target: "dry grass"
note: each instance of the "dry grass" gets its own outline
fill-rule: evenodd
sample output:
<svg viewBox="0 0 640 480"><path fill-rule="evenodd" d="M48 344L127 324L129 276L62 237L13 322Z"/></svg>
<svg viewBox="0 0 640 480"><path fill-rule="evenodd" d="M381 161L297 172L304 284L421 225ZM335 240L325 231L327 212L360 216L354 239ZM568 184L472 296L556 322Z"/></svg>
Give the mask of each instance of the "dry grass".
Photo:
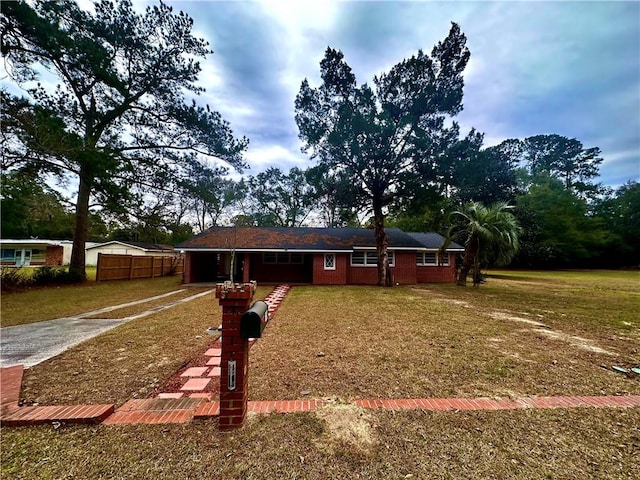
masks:
<svg viewBox="0 0 640 480"><path fill-rule="evenodd" d="M336 396L345 398L558 395L640 394L640 380L627 378L601 366L640 366L640 297L635 273L610 274L600 278L600 272L575 274L548 274L542 277L521 273L515 278L492 278L479 289L440 285L385 289L366 287L295 287L260 341L251 352L250 394L252 399L275 399L300 398L302 391L311 391L310 397Z"/></svg>
<svg viewBox="0 0 640 480"><path fill-rule="evenodd" d="M108 312L100 313L90 316L84 318L92 319L119 319L126 318L140 314L156 308L160 308L179 301L197 294L211 289L211 287L189 287L176 290L174 294L158 299L130 306L116 309Z"/></svg>
<svg viewBox="0 0 640 480"><path fill-rule="evenodd" d="M1 327L31 323L67 316L71 316L116 304L120 304L153 296L183 288L180 276L128 281L98 282L87 281L81 286L74 285L34 289L23 292L8 294L4 294L0 297Z"/></svg>
<svg viewBox="0 0 640 480"><path fill-rule="evenodd" d="M157 387L194 357L203 352L216 339L204 332L209 327L217 327L221 322L221 313L217 300L212 293L202 297L161 312L129 322L72 348L59 355L25 371L22 387L21 397L24 402L41 404L110 403L121 404L131 398L143 398L152 394ZM266 295L270 289L260 288L256 295ZM208 289L193 288L188 291L194 294ZM173 301L173 295L166 300Z"/></svg>
<svg viewBox="0 0 640 480"><path fill-rule="evenodd" d="M439 285L385 289L366 287L294 287L260 341L251 349L250 394L253 399L301 398L302 391L310 391L309 397L354 398L595 394L640 393L640 381L603 369L600 365L640 365L640 298L637 273L497 273L478 289ZM3 429L1 477L27 479L104 478L344 479L471 478L514 479L546 478L563 479L640 479L640 409L523 410L484 412L365 411L339 401L314 413L250 417L242 431L220 435L215 422L196 422L185 425L157 425ZM209 326L219 324L219 309L212 295L129 323L27 371L23 395L46 403L91 402L122 402L131 397L147 395L159 379L171 374L212 338L195 339ZM264 287L255 297L260 299L269 291Z"/></svg>
<svg viewBox="0 0 640 480"><path fill-rule="evenodd" d="M415 411L365 413L362 418L339 407L331 407L339 411L253 417L242 430L229 434L219 434L215 421L182 425L146 425L122 427L68 427L55 430L51 427L27 428L3 430L1 478L6 479L69 479L73 478L166 479L196 479L207 478L230 479L504 479L640 479L640 409L595 409L441 413ZM342 428L337 430L330 422L337 417L342 420ZM344 426L345 418L356 425ZM367 433L350 435L350 431Z"/></svg>

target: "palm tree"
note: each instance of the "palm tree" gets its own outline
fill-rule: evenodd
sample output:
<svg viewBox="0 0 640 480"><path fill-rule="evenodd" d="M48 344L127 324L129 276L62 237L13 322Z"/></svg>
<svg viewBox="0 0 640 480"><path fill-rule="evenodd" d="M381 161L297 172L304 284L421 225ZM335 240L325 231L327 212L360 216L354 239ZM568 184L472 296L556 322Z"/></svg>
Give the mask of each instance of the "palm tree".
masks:
<svg viewBox="0 0 640 480"><path fill-rule="evenodd" d="M452 211L450 218L456 220L449 232L449 240L462 235L466 236L465 249L462 266L456 283L461 286L466 286L467 277L471 269L474 268L474 286L479 283L481 266L490 263L501 265L508 264L518 251L520 228L514 215L508 211L513 208L505 202L500 202L487 206L479 202L469 202L462 211Z"/></svg>

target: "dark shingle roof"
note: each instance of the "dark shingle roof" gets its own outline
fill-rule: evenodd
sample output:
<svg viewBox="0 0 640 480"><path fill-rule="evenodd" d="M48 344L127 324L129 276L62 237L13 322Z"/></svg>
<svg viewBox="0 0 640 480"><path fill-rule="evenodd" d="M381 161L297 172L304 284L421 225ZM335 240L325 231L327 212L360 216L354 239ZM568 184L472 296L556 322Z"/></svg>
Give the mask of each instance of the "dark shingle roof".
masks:
<svg viewBox="0 0 640 480"><path fill-rule="evenodd" d="M408 232L407 234L422 244L425 248L430 249L440 249L444 242L444 237L436 233L430 233ZM464 248L455 242L451 242L446 250L453 251L459 250L463 252Z"/></svg>
<svg viewBox="0 0 640 480"><path fill-rule="evenodd" d="M297 250L330 251L351 250L355 247L375 248L376 244L373 229L349 228L282 227L213 227L175 247L187 250L212 249L265 250ZM396 228L386 228L389 248L419 249L425 248L421 241Z"/></svg>

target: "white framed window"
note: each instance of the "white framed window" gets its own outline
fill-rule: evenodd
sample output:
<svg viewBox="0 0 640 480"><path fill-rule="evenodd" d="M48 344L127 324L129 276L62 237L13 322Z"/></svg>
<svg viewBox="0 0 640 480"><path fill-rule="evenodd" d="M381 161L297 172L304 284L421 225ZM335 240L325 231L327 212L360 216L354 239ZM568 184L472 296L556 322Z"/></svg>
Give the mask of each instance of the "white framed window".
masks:
<svg viewBox="0 0 640 480"><path fill-rule="evenodd" d="M354 251L351 255L351 266L378 266L378 261L377 252L366 251ZM387 251L389 266L392 267L395 265L395 256L393 251Z"/></svg>
<svg viewBox="0 0 640 480"><path fill-rule="evenodd" d="M335 254L324 254L324 270L336 270Z"/></svg>
<svg viewBox="0 0 640 480"><path fill-rule="evenodd" d="M439 254L433 250L432 252L418 252L416 255L416 265L421 266L435 266L439 265L444 266L449 266L449 253Z"/></svg>

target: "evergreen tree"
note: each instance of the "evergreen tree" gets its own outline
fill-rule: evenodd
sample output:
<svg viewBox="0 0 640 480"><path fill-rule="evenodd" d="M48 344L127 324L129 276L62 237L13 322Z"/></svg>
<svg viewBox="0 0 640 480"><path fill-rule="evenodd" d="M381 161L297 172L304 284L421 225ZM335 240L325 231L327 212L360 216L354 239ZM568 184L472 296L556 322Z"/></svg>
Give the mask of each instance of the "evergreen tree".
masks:
<svg viewBox="0 0 640 480"><path fill-rule="evenodd" d="M85 253L90 205L98 203L114 210L125 205L134 185L151 183L159 176L167 181L183 178L190 170L184 167L198 163L207 164L206 158L216 158L240 169L243 165L241 154L247 143L246 139L236 140L226 122L207 106L185 103L185 93L198 94L204 90L195 84L201 69L198 61L211 53L206 41L192 35L193 20L181 12L176 14L164 3L148 7L143 15L135 13L130 0L95 2L95 13L83 11L71 0L52 2L39 0L34 2L4 2L2 6L0 48L13 79L26 89L29 97L21 98L2 91L3 169L23 167L57 176L62 181L75 180L78 186L75 209L74 246L69 273L85 277ZM37 72L44 69L58 81L52 89L48 83L36 83Z"/></svg>

